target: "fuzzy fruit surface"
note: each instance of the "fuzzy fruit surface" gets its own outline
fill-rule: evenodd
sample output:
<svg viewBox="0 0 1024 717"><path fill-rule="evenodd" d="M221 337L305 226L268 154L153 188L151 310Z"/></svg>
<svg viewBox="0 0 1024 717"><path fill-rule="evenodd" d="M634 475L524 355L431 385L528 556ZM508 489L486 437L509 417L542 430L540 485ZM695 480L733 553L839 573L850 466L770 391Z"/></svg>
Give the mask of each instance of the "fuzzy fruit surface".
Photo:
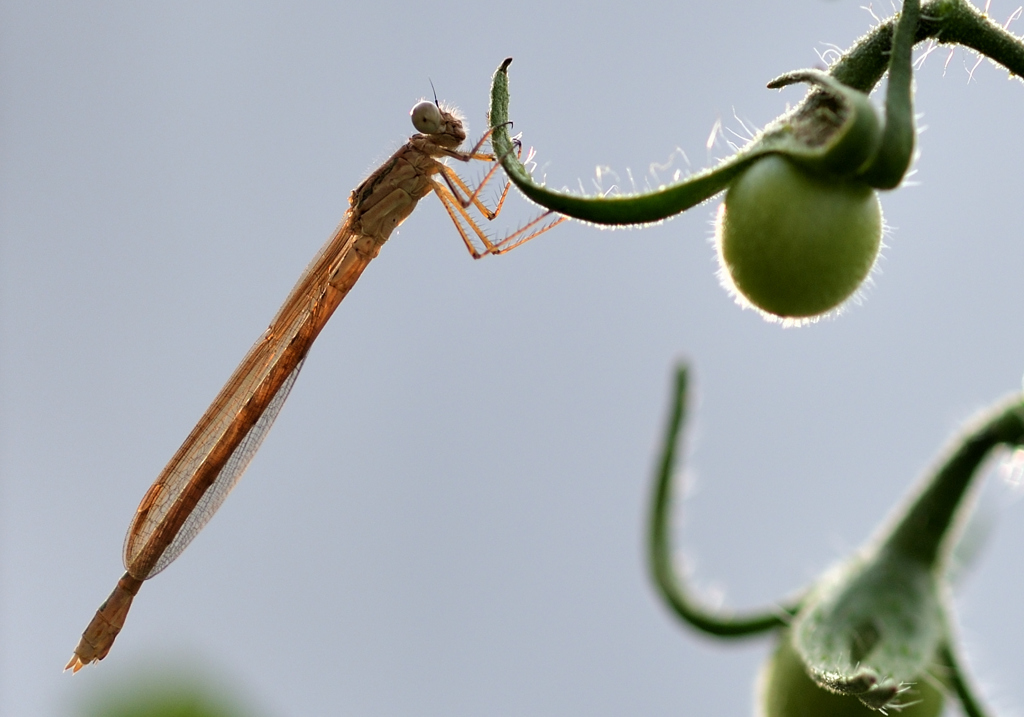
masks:
<svg viewBox="0 0 1024 717"><path fill-rule="evenodd" d="M759 690L759 716L764 717L879 717L882 713L872 710L855 697L832 693L820 687L808 676L800 659L791 644L787 632L761 674ZM936 717L941 713L944 699L942 693L926 678L922 678L901 696L900 702L909 705L898 711L890 708L889 715L897 714L901 717Z"/></svg>
<svg viewBox="0 0 1024 717"><path fill-rule="evenodd" d="M857 289L869 273L880 249L882 229L881 207L873 189L858 182L814 175L778 155L770 155L756 162L731 185L720 208L716 225L716 243L723 283L754 306L771 315L786 318L810 318L836 308Z"/></svg>

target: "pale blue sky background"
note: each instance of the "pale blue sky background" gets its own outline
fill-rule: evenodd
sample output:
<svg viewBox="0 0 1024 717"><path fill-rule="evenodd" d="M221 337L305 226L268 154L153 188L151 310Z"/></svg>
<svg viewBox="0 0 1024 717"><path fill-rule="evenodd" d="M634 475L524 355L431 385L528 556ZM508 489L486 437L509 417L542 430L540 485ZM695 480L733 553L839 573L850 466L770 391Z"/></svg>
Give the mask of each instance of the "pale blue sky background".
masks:
<svg viewBox="0 0 1024 717"><path fill-rule="evenodd" d="M676 625L650 590L641 546L648 482L674 358L690 357L697 381L690 465L697 479L679 535L702 587L722 589L730 606L758 606L800 586L865 539L967 415L1020 386L1024 363L1021 303L1024 86L984 63L968 82L973 56L938 50L917 77L922 133L914 185L882 197L892 235L867 301L838 319L787 331L735 306L717 284L709 233L715 202L652 229L610 232L570 223L507 256L472 262L439 204L429 197L387 245L318 341L276 426L237 490L181 559L144 587L109 658L73 677L60 672L86 623L120 577L123 533L140 498L341 218L351 189L412 132L407 111L431 90L465 110L474 137L483 129L490 74L511 54L512 116L555 186L589 184L599 164L639 178L681 148L698 169L729 148L704 149L712 127L761 126L801 96L763 89L777 73L818 63L818 53L851 43L872 21L859 2L721 0L701 3L179 3L175 4L3 2L0 16L0 715L73 715L83 699L165 661L182 661L246 698L256 714L278 717L317 715L750 715L755 674L770 641L717 644ZM1007 716L1024 712L1021 545L1024 519L1009 490L991 490L998 523L981 565L956 600L976 671ZM513 225L532 215L521 202L508 208ZM995 0L991 12L1003 21L1017 6Z"/></svg>

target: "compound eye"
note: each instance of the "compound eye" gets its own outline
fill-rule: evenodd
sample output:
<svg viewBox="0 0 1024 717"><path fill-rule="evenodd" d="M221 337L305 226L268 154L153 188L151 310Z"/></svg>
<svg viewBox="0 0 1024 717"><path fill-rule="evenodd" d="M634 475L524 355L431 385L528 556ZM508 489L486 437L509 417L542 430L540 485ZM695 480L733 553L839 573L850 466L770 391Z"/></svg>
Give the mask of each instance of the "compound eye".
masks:
<svg viewBox="0 0 1024 717"><path fill-rule="evenodd" d="M412 123L417 131L427 134L433 134L440 131L442 123L442 117L439 108L432 102L425 100L415 105L410 112Z"/></svg>

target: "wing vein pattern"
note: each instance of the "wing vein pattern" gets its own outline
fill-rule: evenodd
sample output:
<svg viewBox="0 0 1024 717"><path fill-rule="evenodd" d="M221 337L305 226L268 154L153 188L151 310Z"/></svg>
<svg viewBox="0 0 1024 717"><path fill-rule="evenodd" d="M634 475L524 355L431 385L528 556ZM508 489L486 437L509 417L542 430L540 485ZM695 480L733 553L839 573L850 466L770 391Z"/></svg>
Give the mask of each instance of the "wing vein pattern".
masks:
<svg viewBox="0 0 1024 717"><path fill-rule="evenodd" d="M127 573L142 581L167 567L207 523L239 479L279 413L299 373L310 346L372 257L353 249L358 238L347 217L309 265L263 336L257 341L143 499L126 536L123 557Z"/></svg>

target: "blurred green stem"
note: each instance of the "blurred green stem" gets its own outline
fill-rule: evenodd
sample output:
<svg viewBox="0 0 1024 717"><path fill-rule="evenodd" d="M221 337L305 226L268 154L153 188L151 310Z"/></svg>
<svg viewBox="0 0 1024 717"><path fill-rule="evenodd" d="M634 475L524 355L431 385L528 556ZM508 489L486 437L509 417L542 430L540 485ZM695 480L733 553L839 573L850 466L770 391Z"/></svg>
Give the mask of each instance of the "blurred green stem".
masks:
<svg viewBox="0 0 1024 717"><path fill-rule="evenodd" d="M676 367L674 395L656 476L655 492L649 523L649 554L650 566L656 585L669 607L686 622L699 630L716 636L737 637L755 634L786 626L799 607L798 603L781 606L758 613L743 615L711 610L694 598L683 576L677 573L674 559L671 526L672 486L677 467L676 455L685 419L687 388L687 366L680 365Z"/></svg>

